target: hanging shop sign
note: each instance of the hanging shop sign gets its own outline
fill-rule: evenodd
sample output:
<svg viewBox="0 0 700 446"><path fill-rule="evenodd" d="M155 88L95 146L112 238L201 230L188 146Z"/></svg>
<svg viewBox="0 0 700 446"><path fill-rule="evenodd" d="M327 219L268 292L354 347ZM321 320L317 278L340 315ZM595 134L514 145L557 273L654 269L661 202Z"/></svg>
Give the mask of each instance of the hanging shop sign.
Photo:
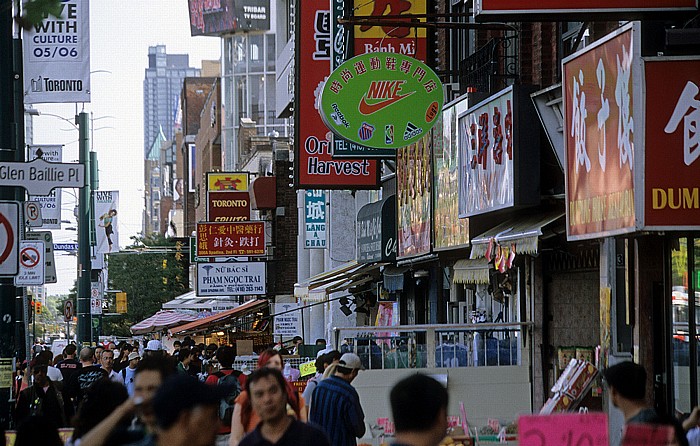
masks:
<svg viewBox="0 0 700 446"><path fill-rule="evenodd" d="M295 186L300 189L377 189L379 185L378 161L364 158L342 159L333 159L331 152L332 137L322 120L318 110L318 96L322 90L324 81L330 72L331 50L332 46L329 3L321 0L306 0L297 4L297 30L295 72L295 147Z"/></svg>
<svg viewBox="0 0 700 446"><path fill-rule="evenodd" d="M95 218L94 222L96 243L95 246L95 253L102 254L110 253L119 251L118 211L119 207L119 191L93 191L94 212Z"/></svg>
<svg viewBox="0 0 700 446"><path fill-rule="evenodd" d="M539 191L537 182L531 179L539 177L539 127L533 105L529 97L530 90L523 87L511 86L475 105L458 116L459 146L459 217L464 218L499 210L522 206L539 204Z"/></svg>
<svg viewBox="0 0 700 446"><path fill-rule="evenodd" d="M248 192L217 192L209 191L207 194L207 221L216 222L223 222L246 221L250 220L250 196Z"/></svg>
<svg viewBox="0 0 700 446"><path fill-rule="evenodd" d="M635 123L640 123L641 71L640 40L638 31L630 24L564 60L562 80L564 115L564 137L566 156L566 200L567 234L569 240L591 239L635 231L635 161L640 161L635 154L635 145L639 151L644 145L636 137Z"/></svg>
<svg viewBox="0 0 700 446"><path fill-rule="evenodd" d="M29 27L23 33L24 104L49 103L90 102L90 55L89 0L61 0L60 5L60 18L49 15L38 25Z"/></svg>
<svg viewBox="0 0 700 446"><path fill-rule="evenodd" d="M652 58L644 60L644 69L646 89L645 101L644 198L644 229L664 230L669 229L682 229L697 230L700 226L700 189L698 180L700 173L700 57L689 58Z"/></svg>
<svg viewBox="0 0 700 446"><path fill-rule="evenodd" d="M603 14L606 18L620 17L630 21L631 14L690 11L698 11L698 0L563 0L474 0L474 12L476 20L502 19L509 18L523 20L527 19L534 20L538 18L542 19L556 15L559 19L566 17L586 16L589 20L592 16Z"/></svg>
<svg viewBox="0 0 700 446"><path fill-rule="evenodd" d="M265 222L250 222L216 223L206 222L197 224L197 257L260 256L265 255Z"/></svg>
<svg viewBox="0 0 700 446"><path fill-rule="evenodd" d="M396 225L396 196L392 195L377 202L367 204L360 209L357 216L357 263L390 262L395 261L397 248Z"/></svg>
<svg viewBox="0 0 700 446"><path fill-rule="evenodd" d="M327 245L327 224L326 201L326 193L322 190L306 190L304 194L304 215L305 228L304 247L307 249L325 249Z"/></svg>
<svg viewBox="0 0 700 446"><path fill-rule="evenodd" d="M431 245L431 196L432 177L431 170L432 138L429 133L415 143L397 150L396 174L397 182L397 235L398 239L397 252L397 258L412 257L429 253Z"/></svg>
<svg viewBox="0 0 700 446"><path fill-rule="evenodd" d="M270 0L189 0L189 9L191 36L219 36L223 34L257 31L266 31L270 29Z"/></svg>
<svg viewBox="0 0 700 446"><path fill-rule="evenodd" d="M46 196L41 196L29 195L29 201L37 203L41 208L42 220L43 222L42 227L46 229L60 229L61 225L61 192L55 189ZM28 160L33 160L39 158L52 163L62 163L62 145L30 145L29 148Z"/></svg>
<svg viewBox="0 0 700 446"><path fill-rule="evenodd" d="M212 296L249 295L264 295L266 292L266 277L265 262L234 262L230 263L197 263L197 296L207 297Z"/></svg>
<svg viewBox="0 0 700 446"><path fill-rule="evenodd" d="M207 172L207 191L215 191L219 192L226 191L236 191L241 192L248 191L249 183L249 172Z"/></svg>
<svg viewBox="0 0 700 446"><path fill-rule="evenodd" d="M434 246L436 250L467 246L469 242L469 219L459 219L459 188L454 186L459 184L459 154L457 123L457 117L468 109L468 101L465 97L450 104L446 105L433 130L433 167L434 171L433 180L433 220Z"/></svg>
<svg viewBox="0 0 700 446"><path fill-rule="evenodd" d="M379 52L357 56L345 62L330 75L325 84L321 98L321 117L330 130L338 136L359 144L382 149L396 149L416 142L429 132L441 112L444 100L442 84L438 77L428 66L416 59L396 53Z"/></svg>

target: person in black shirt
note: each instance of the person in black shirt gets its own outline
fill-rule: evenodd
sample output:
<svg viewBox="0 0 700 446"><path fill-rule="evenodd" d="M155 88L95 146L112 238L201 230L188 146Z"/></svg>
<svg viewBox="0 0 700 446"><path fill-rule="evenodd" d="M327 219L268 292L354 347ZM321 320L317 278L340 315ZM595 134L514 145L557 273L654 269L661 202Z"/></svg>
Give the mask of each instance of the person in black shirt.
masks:
<svg viewBox="0 0 700 446"><path fill-rule="evenodd" d="M448 394L446 388L434 379L422 374L414 374L400 381L393 387L390 393L390 401L396 432L394 446L417 446L426 445L437 446L446 435L447 427L447 416Z"/></svg>
<svg viewBox="0 0 700 446"><path fill-rule="evenodd" d="M73 344L68 344L64 349L63 353L64 359L56 364L56 368L58 368L62 375L64 384L65 386L69 382L71 377L76 371L82 367L80 361L76 359L77 347Z"/></svg>
<svg viewBox="0 0 700 446"><path fill-rule="evenodd" d="M65 407L61 392L56 389L52 381L48 378L47 374L48 364L41 361L34 360L30 365L30 369L34 379L33 384L20 392L17 402L15 415L15 419L18 424L31 416L42 415L48 418L57 426L62 427L67 425Z"/></svg>
<svg viewBox="0 0 700 446"><path fill-rule="evenodd" d="M84 347L80 352L80 360L82 367L72 375L70 380L65 390L66 395L72 399L76 408L82 400L88 388L97 381L108 376L107 372L94 364L94 355L93 350L89 347Z"/></svg>

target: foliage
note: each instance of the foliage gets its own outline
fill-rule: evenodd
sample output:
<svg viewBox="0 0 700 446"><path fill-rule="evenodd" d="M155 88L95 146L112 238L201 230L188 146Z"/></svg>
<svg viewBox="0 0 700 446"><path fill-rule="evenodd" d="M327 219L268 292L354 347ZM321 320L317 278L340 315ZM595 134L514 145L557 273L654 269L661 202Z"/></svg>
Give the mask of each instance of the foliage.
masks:
<svg viewBox="0 0 700 446"><path fill-rule="evenodd" d="M27 0L23 6L23 15L15 17L15 19L20 26L27 30L39 24L50 15L60 19L63 8L60 0Z"/></svg>
<svg viewBox="0 0 700 446"><path fill-rule="evenodd" d="M108 260L109 289L127 292L127 314L103 319L103 335L130 336L130 326L154 314L161 309L161 305L188 291L188 255L178 256L175 250L175 240L156 235L144 237L132 237L135 243L122 252L110 254Z"/></svg>

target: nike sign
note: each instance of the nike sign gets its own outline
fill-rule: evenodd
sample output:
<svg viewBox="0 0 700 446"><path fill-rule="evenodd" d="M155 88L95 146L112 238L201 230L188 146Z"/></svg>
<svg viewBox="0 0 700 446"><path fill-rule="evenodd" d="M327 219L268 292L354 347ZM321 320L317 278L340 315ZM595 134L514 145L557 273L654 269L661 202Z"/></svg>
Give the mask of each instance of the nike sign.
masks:
<svg viewBox="0 0 700 446"><path fill-rule="evenodd" d="M401 100L402 99L411 95L416 92L410 92L405 94L386 99L369 105L366 101L366 96L363 96L359 104L358 108L360 113L364 115L370 115L379 111Z"/></svg>

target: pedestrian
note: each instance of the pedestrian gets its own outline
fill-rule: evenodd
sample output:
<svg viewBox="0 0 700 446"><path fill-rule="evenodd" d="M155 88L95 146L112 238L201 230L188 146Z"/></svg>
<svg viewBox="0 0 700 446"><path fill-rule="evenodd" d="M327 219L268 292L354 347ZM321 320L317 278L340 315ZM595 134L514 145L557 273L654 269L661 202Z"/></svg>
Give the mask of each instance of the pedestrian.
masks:
<svg viewBox="0 0 700 446"><path fill-rule="evenodd" d="M288 415L287 411L288 395L286 389L286 381L278 369L267 368L261 368L249 376L246 383L246 389L249 395L253 409L259 416L260 422L254 430L242 439L239 446L265 446L269 445L284 446L306 445L329 446L331 445L323 432Z"/></svg>
<svg viewBox="0 0 700 446"><path fill-rule="evenodd" d="M107 374L107 378L112 381L124 385L124 381L122 376L113 369L114 363L114 352L111 350L103 350L101 357L101 364L102 368Z"/></svg>
<svg viewBox="0 0 700 446"><path fill-rule="evenodd" d="M306 403L307 411L307 415L312 403L313 393L318 384L324 377L324 373L327 367L328 367L332 364L337 364L342 356L338 350L333 350L325 354L320 350L315 362L315 366L317 371L314 377L310 378L302 395Z"/></svg>
<svg viewBox="0 0 700 446"><path fill-rule="evenodd" d="M48 364L47 374L48 378L55 383L60 383L58 388L62 388L63 384L63 376L59 369L53 366L52 365L53 353L49 350L43 350L34 358L39 360Z"/></svg>
<svg viewBox="0 0 700 446"><path fill-rule="evenodd" d="M216 445L225 446L229 444L232 420L236 399L240 394L245 384L245 375L233 368L233 364L235 360L235 352L233 347L229 346L222 346L218 348L215 356L219 363L221 368L207 377L205 383L209 385L223 385L231 388L231 392L221 401L219 413L219 417L221 421L221 425L217 434L217 438Z"/></svg>
<svg viewBox="0 0 700 446"><path fill-rule="evenodd" d="M48 418L58 427L63 427L67 425L66 409L61 392L57 389L55 384L47 376L48 364L40 359L33 359L29 367L33 377L33 383L25 389L21 391L18 397L15 413L15 421L19 424L31 416L42 415Z"/></svg>
<svg viewBox="0 0 700 446"><path fill-rule="evenodd" d="M175 356L183 346L181 341L177 340L176 339L173 343L173 351L172 355ZM189 345L185 346L183 347L189 347Z"/></svg>
<svg viewBox="0 0 700 446"><path fill-rule="evenodd" d="M133 350L133 348L128 344L122 341L119 345L117 350L115 350L114 369L116 372L120 372L129 365L128 357Z"/></svg>
<svg viewBox="0 0 700 446"><path fill-rule="evenodd" d="M148 356L165 357L165 352L162 345L161 341L153 339L155 340L149 340L144 350L143 356L145 357Z"/></svg>
<svg viewBox="0 0 700 446"><path fill-rule="evenodd" d="M313 397L314 402L309 413L309 422L317 425L325 432L334 446L356 446L356 438L361 438L365 433L364 413L361 406L358 393L351 384L358 374L364 368L359 357L353 353L344 353L336 367L335 374L327 379L321 381L316 388Z"/></svg>
<svg viewBox="0 0 700 446"><path fill-rule="evenodd" d="M136 370L140 360L140 356L138 352L134 351L129 354L128 359L129 363L127 367L123 368L120 373L127 390L129 397L133 397L134 393L134 381Z"/></svg>
<svg viewBox="0 0 700 446"><path fill-rule="evenodd" d="M259 416L252 407L248 393L244 390L235 401L235 403L231 426L231 435L229 446L237 446L245 434L250 432L256 427L260 420ZM305 401L291 384L287 381L286 388L288 396L288 401L292 412L296 418L303 422L307 422L307 412L305 408ZM282 359L279 351L272 349L267 349L260 354L258 358L258 369L266 367L282 371Z"/></svg>
<svg viewBox="0 0 700 446"><path fill-rule="evenodd" d="M448 394L446 388L434 379L422 374L415 374L398 382L392 389L390 393L390 402L395 428L394 446L438 446L446 435L447 427L447 416Z"/></svg>
<svg viewBox="0 0 700 446"><path fill-rule="evenodd" d="M302 337L297 335L292 340L292 349L291 354L294 355L298 355L299 353L299 347L304 344L303 338Z"/></svg>
<svg viewBox="0 0 700 446"><path fill-rule="evenodd" d="M139 361L135 371L134 380L134 391L133 398L137 406L136 413L140 426L146 433L152 433L156 428L156 420L154 411L152 405L152 401L157 391L163 382L170 376L176 373L175 368L172 363L161 358L151 356L147 356Z"/></svg>
<svg viewBox="0 0 700 446"><path fill-rule="evenodd" d="M177 369L179 373L189 375L189 370L194 358L192 352L188 347L184 347L177 350L174 354L178 359Z"/></svg>
<svg viewBox="0 0 700 446"><path fill-rule="evenodd" d="M80 352L80 356L81 368L74 373L65 389L65 393L73 401L73 407L77 409L78 406L84 397L86 390L97 381L101 379L106 378L108 374L102 369L94 364L95 355L90 347L84 347Z"/></svg>
<svg viewBox="0 0 700 446"><path fill-rule="evenodd" d="M647 374L643 366L629 361L623 361L604 370L603 375L609 389L611 401L615 407L622 411L625 421L625 425L636 424L654 424L669 425L674 428L677 443L681 446L688 446L688 441L681 423L674 417L659 413L653 408L648 406L646 399Z"/></svg>
<svg viewBox="0 0 700 446"><path fill-rule="evenodd" d="M700 406L696 406L691 412L689 416L682 423L683 427L686 432L686 437L690 446L700 446Z"/></svg>
<svg viewBox="0 0 700 446"><path fill-rule="evenodd" d="M56 365L63 377L64 384L67 384L70 380L72 374L82 367L80 361L76 358L77 348L74 344L70 344L65 347L63 351L64 359Z"/></svg>
<svg viewBox="0 0 700 446"><path fill-rule="evenodd" d="M94 350L94 362L97 367L101 367L101 355L104 350L105 350L104 346L100 345L97 345Z"/></svg>

